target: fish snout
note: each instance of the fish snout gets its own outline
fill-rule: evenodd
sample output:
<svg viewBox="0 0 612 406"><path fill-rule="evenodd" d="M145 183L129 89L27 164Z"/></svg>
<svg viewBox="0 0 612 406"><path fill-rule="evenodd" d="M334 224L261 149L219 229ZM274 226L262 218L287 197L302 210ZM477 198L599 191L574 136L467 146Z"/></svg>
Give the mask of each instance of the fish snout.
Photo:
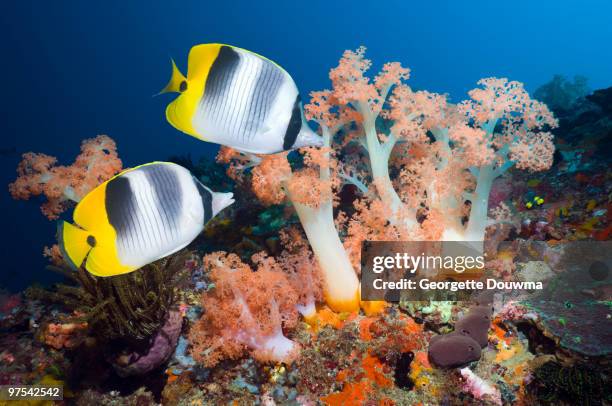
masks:
<svg viewBox="0 0 612 406"><path fill-rule="evenodd" d="M227 193L214 193L213 200L212 204L213 216L215 216L221 211L235 202L232 191Z"/></svg>
<svg viewBox="0 0 612 406"><path fill-rule="evenodd" d="M298 148L307 147L321 147L324 145L323 138L311 130L307 125L303 125L301 130L296 138L296 140L293 146L294 149Z"/></svg>

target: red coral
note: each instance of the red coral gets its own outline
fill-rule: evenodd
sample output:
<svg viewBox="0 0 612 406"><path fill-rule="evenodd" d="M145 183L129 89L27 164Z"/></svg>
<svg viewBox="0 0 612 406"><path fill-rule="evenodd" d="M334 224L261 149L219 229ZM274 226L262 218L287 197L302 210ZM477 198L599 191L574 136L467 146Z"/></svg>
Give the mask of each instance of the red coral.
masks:
<svg viewBox="0 0 612 406"><path fill-rule="evenodd" d="M69 348L74 348L80 344L84 338L88 327L88 323L65 322L67 323L49 323L44 326L42 333L42 339L44 343L58 350L64 348L71 349Z"/></svg>
<svg viewBox="0 0 612 406"><path fill-rule="evenodd" d="M56 158L48 155L30 152L25 154L17 169L18 177L15 181L9 185L9 191L14 199L27 200L34 196L43 195L48 199L41 207L42 213L50 219L55 219L74 202L78 202L91 190L117 173L122 170L122 163L117 154L115 142L109 136L101 135L95 138L84 140L81 146L81 152L71 166L58 166Z"/></svg>
<svg viewBox="0 0 612 406"><path fill-rule="evenodd" d="M283 336L283 329L294 328L298 320L296 306L298 302L298 295L292 287L284 273L264 261L260 261L256 273L237 256L221 252L216 252L203 257L204 266L214 284L214 289L202 295L202 304L205 312L201 319L195 323L190 332L190 340L194 359L207 366L213 366L225 358L236 359L249 351L253 357L263 362L271 360L279 362L290 362L298 355L299 345Z"/></svg>

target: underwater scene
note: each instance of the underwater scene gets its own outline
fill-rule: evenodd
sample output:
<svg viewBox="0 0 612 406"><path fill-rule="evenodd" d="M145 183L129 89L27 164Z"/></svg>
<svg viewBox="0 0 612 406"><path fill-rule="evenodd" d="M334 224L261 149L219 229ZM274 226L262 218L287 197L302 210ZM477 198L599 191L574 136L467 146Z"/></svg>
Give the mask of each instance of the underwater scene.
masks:
<svg viewBox="0 0 612 406"><path fill-rule="evenodd" d="M308 2L76 2L60 1L8 3L2 13L4 93L0 156L4 234L0 294L0 405L292 405L296 406L489 405L612 405L612 32L610 4L602 1L572 2Z"/></svg>

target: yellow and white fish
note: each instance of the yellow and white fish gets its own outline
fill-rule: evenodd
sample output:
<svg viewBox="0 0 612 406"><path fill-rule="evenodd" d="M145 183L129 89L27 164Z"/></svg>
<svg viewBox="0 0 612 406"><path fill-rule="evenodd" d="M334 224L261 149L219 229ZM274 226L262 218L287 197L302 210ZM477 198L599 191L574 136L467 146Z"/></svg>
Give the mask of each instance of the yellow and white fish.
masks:
<svg viewBox="0 0 612 406"><path fill-rule="evenodd" d="M95 276L110 276L127 273L178 251L194 240L201 232L207 222L223 209L234 202L232 193L215 193L201 183L186 169L176 164L167 162L154 162L124 171L93 189L77 205L73 214L74 224L61 221L58 231L59 244L66 260L77 269L85 262L85 269Z"/></svg>
<svg viewBox="0 0 612 406"><path fill-rule="evenodd" d="M310 129L303 115L303 109L298 89L291 76L277 64L259 55L243 49L223 44L201 44L191 48L189 52L187 78L183 75L172 60L173 71L171 79L161 93L180 92L179 96L166 107L166 119L177 129L202 140L220 144L248 153L270 154L307 146L322 146L322 139Z"/></svg>

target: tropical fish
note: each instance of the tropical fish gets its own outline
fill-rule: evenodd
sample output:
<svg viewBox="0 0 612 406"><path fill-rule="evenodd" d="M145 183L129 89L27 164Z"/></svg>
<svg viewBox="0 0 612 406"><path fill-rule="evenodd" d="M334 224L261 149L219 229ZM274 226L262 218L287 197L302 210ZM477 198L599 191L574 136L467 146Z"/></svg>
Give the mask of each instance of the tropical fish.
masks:
<svg viewBox="0 0 612 406"><path fill-rule="evenodd" d="M531 190L530 190L525 193L523 200L526 208L529 209L533 208L537 206L541 206L544 202L544 199L538 195L537 194L537 193Z"/></svg>
<svg viewBox="0 0 612 406"><path fill-rule="evenodd" d="M166 107L166 117L169 123L179 130L202 140L220 144L248 153L270 154L307 146L322 146L322 139L310 129L303 115L303 109L297 86L290 75L277 64L255 53L236 47L220 44L202 44L193 47L189 52L187 78L182 74L172 60L172 77L161 93L178 92L179 96Z"/></svg>
<svg viewBox="0 0 612 406"><path fill-rule="evenodd" d="M58 229L58 241L65 259L77 269L85 262L85 269L95 276L110 276L127 273L178 251L194 240L204 228L205 224L223 209L234 202L232 193L215 193L200 182L186 169L176 164L167 162L154 162L124 171L93 189L76 206L73 216L74 223L60 222Z"/></svg>

